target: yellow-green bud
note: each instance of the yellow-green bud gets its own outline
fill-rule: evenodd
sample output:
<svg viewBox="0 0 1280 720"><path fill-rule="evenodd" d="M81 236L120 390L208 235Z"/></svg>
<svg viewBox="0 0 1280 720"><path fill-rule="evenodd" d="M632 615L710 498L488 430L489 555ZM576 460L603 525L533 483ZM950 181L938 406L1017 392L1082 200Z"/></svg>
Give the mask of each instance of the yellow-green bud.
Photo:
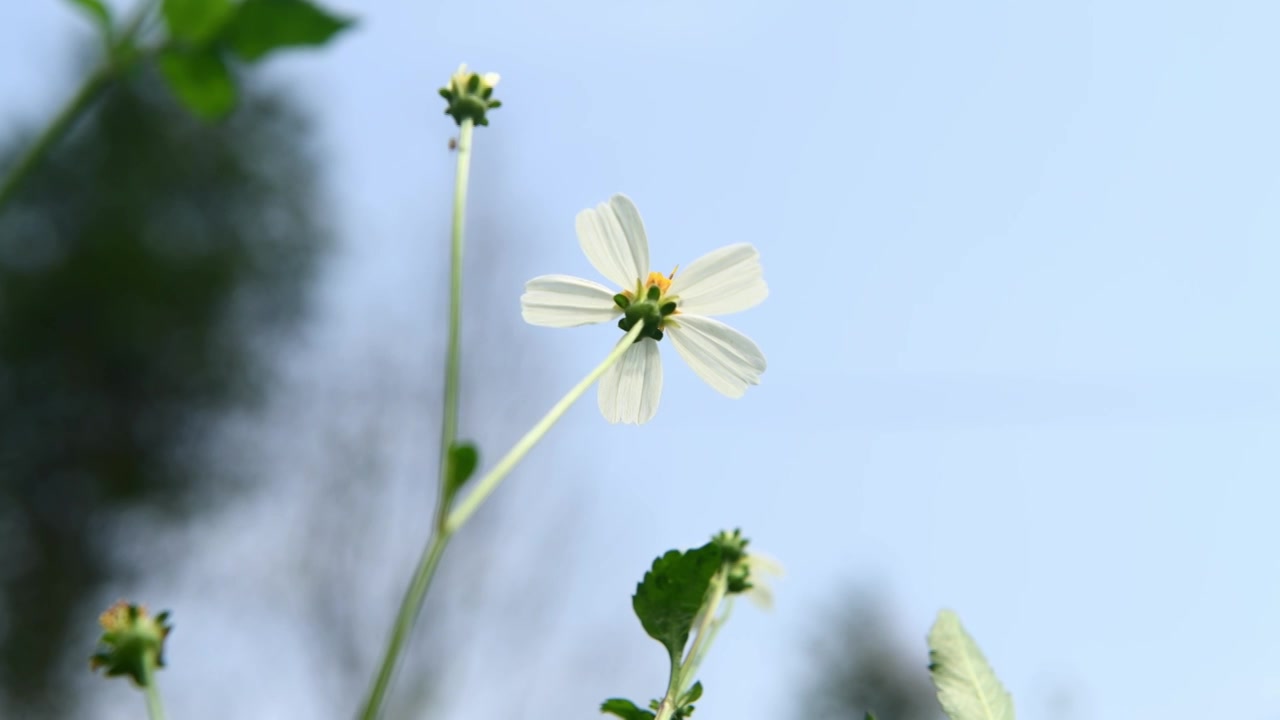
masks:
<svg viewBox="0 0 1280 720"><path fill-rule="evenodd" d="M91 656L91 669L105 668L107 677L127 675L140 687L145 686L150 675L149 668L163 667L163 648L165 639L173 628L168 622L169 612L163 612L153 617L149 614L144 606L119 601L101 614L99 620L104 631L100 637L98 652Z"/></svg>

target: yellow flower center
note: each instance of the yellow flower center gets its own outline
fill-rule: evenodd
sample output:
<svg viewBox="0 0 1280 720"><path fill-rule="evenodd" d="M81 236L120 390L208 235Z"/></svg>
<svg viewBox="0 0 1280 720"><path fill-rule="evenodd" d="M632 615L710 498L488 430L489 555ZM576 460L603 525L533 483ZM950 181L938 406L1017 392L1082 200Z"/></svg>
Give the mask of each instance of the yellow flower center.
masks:
<svg viewBox="0 0 1280 720"><path fill-rule="evenodd" d="M659 288L660 292L665 295L671 284L674 273L673 270L672 277L664 276L660 273L656 272L651 272L648 277L644 287L655 286Z"/></svg>

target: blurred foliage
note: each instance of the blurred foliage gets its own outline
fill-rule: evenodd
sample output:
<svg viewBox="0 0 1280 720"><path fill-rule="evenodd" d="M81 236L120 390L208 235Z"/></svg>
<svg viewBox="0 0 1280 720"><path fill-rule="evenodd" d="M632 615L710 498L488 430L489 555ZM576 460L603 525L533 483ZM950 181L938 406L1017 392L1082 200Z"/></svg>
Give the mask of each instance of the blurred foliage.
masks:
<svg viewBox="0 0 1280 720"><path fill-rule="evenodd" d="M141 72L116 85L34 173L0 217L0 687L19 708L56 716L60 698L55 670L66 655L87 652L86 638L68 635L90 595L127 570L113 561L112 540L129 537L126 513L141 510L174 520L226 488L201 487L201 440L211 420L260 396L264 352L299 321L320 254L327 247L327 228L318 217L313 162L302 115L287 99L246 82L241 106L224 123L210 126L192 118L171 98L154 72ZM0 151L11 162L23 142Z"/></svg>
<svg viewBox="0 0 1280 720"><path fill-rule="evenodd" d="M894 638L886 610L873 594L854 590L841 595L841 604L819 618L820 628L810 661L811 683L797 717L809 720L862 720L870 713L885 720L944 720L928 672L928 661L923 640L915 647L906 646Z"/></svg>

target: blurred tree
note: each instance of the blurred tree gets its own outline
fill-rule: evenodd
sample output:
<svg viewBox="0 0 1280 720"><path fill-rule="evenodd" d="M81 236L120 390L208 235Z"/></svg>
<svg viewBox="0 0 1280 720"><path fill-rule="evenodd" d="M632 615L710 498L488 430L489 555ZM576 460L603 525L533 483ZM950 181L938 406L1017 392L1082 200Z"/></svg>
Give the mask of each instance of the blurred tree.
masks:
<svg viewBox="0 0 1280 720"><path fill-rule="evenodd" d="M173 102L152 73L138 73L116 86L34 175L0 217L0 687L23 716L60 715L63 697L54 689L54 670L66 651L87 652L89 638L65 636L85 597L125 569L113 566L107 544L125 511L142 508L175 518L224 488L200 487L199 448L208 421L259 396L264 345L298 322L327 233L317 211L314 169L302 116L286 98L246 85L240 109L221 125L202 124ZM19 143L0 155L11 159L23 145Z"/></svg>
<svg viewBox="0 0 1280 720"><path fill-rule="evenodd" d="M944 720L928 674L927 648L922 637L917 648L905 647L893 637L885 609L875 596L865 591L854 590L843 594L840 606L827 611L819 618L822 624L813 647L811 684L798 716L810 720L862 720L869 710L880 720Z"/></svg>

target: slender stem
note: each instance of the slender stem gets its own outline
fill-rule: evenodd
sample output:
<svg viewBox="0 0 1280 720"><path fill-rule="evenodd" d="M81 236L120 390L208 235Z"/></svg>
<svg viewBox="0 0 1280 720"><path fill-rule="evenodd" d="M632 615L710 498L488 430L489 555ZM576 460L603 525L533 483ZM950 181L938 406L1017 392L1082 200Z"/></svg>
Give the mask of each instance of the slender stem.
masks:
<svg viewBox="0 0 1280 720"><path fill-rule="evenodd" d="M706 632L706 639L696 651L691 654L687 663L687 670L684 678L686 685L693 679L720 630L727 622L731 613L733 602L733 597L727 597L722 600L725 609L718 614L708 628L700 628L699 633L699 640Z"/></svg>
<svg viewBox="0 0 1280 720"><path fill-rule="evenodd" d="M441 558L450 539L493 491L501 481L546 434L574 402L612 366L617 362L643 331L644 323L640 321L618 344L607 357L553 407L499 462L478 484L475 490L457 507L447 515L447 520L435 526L403 600L374 683L359 716L363 720L375 720L379 717L399 656L414 625Z"/></svg>
<svg viewBox="0 0 1280 720"><path fill-rule="evenodd" d="M142 0L116 40L109 44L108 55L101 66L90 74L75 93L0 181L0 213L12 199L18 189L58 142L64 137L82 115L119 74L149 53L130 51L134 39L141 32L154 7L154 0Z"/></svg>
<svg viewBox="0 0 1280 720"><path fill-rule="evenodd" d="M143 663L144 693L149 720L164 720L165 714L163 706L155 680L155 661L151 654L147 653Z"/></svg>
<svg viewBox="0 0 1280 720"><path fill-rule="evenodd" d="M436 526L441 527L448 512L446 505L446 474L448 470L450 450L456 440L457 434L460 381L460 333L463 263L463 234L474 124L472 119L466 118L461 122L458 142L452 229L450 282L451 289L445 373L444 407L442 417L440 452L440 486L436 507Z"/></svg>
<svg viewBox="0 0 1280 720"><path fill-rule="evenodd" d="M373 686L360 714L361 720L376 720L379 716L400 655L414 625L438 565L449 540L449 536L436 527L433 532L403 600Z"/></svg>
<svg viewBox="0 0 1280 720"><path fill-rule="evenodd" d="M702 607L699 622L694 640L682 662L676 667L677 660L673 659L673 667L667 691L659 706L654 720L670 720L678 708L681 696L687 691L720 627L728 617L728 606L723 616L718 613L721 604L725 601L728 587L726 568L722 568L712 579L712 583Z"/></svg>
<svg viewBox="0 0 1280 720"><path fill-rule="evenodd" d="M681 673L679 692L684 692L701 662L710 643L711 630L717 617L720 606L725 597L727 590L726 568L722 568L713 578L694 641L686 654Z"/></svg>
<svg viewBox="0 0 1280 720"><path fill-rule="evenodd" d="M16 162L0 182L0 211L10 202L20 186L76 121L108 85L114 74L110 66L103 66L92 73L34 142Z"/></svg>
<svg viewBox="0 0 1280 720"><path fill-rule="evenodd" d="M570 407L611 367L616 363L639 336L644 327L643 321L636 324L605 359L580 382L575 386L531 429L523 436L493 468L479 480L474 490L449 513L445 523L445 531L451 534L464 524L510 472L561 418Z"/></svg>

